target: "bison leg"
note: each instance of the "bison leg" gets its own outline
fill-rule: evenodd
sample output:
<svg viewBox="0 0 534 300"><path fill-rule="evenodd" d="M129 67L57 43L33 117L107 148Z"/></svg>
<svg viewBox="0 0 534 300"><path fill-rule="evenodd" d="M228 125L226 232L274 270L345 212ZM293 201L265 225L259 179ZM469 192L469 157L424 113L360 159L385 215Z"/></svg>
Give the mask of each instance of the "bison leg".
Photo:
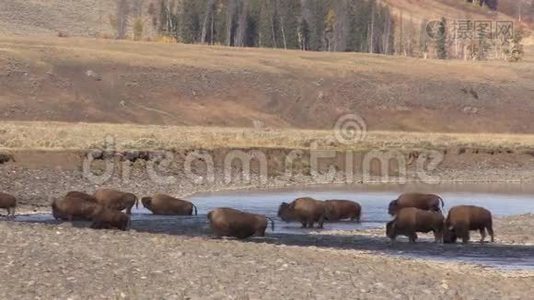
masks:
<svg viewBox="0 0 534 300"><path fill-rule="evenodd" d="M435 244L436 243L440 243L443 239L443 233L439 231L434 231Z"/></svg>
<svg viewBox="0 0 534 300"><path fill-rule="evenodd" d="M307 221L304 221L300 223L302 224L301 228L306 228L307 226Z"/></svg>
<svg viewBox="0 0 534 300"><path fill-rule="evenodd" d="M308 228L313 228L314 226L314 221L311 219L307 221L307 224Z"/></svg>
<svg viewBox="0 0 534 300"><path fill-rule="evenodd" d="M463 232L462 237L462 242L463 244L467 244L468 243L470 239L470 235L469 231L465 231L467 232Z"/></svg>
<svg viewBox="0 0 534 300"><path fill-rule="evenodd" d="M481 236L480 243L484 243L486 236L486 231L484 227L480 229L479 230Z"/></svg>
<svg viewBox="0 0 534 300"><path fill-rule="evenodd" d="M417 234L415 233L413 233L409 235L409 240L411 243L415 243L417 239Z"/></svg>
<svg viewBox="0 0 534 300"><path fill-rule="evenodd" d="M487 231L490 236L492 244L494 241L494 232L492 227L491 225L486 227Z"/></svg>
<svg viewBox="0 0 534 300"><path fill-rule="evenodd" d="M326 216L322 215L319 217L318 224L318 228L322 229L325 221L325 217Z"/></svg>

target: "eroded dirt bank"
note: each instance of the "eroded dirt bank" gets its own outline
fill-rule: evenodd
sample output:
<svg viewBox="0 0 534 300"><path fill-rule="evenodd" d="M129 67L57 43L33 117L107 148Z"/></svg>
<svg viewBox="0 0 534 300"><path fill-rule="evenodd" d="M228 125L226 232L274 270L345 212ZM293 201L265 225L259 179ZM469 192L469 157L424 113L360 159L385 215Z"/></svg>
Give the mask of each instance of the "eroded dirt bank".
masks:
<svg viewBox="0 0 534 300"><path fill-rule="evenodd" d="M243 188L263 189L277 187L340 183L345 184L357 184L382 182L417 182L421 183L520 182L524 183L533 181L534 161L530 152L478 149L443 149L443 160L433 169L429 169L430 161L423 161L422 168L418 158L421 152L406 150L402 157L406 165L405 177L395 162L391 163L385 177L380 164L373 164L366 170L362 163L366 152L349 152L353 160L352 164L347 164L347 152L336 151L334 157L317 159L316 174L312 169L309 149L295 156L289 169L287 161L292 149L261 149L217 149L206 151L212 163L210 171L207 162L201 158L185 163L190 157L191 150L175 150L172 160L164 166L158 161L145 160L142 152L135 152L131 158L129 153L115 157L111 156L112 173L105 181L91 179L87 174L97 177L103 173L106 167L103 160L95 160L84 173L84 156L87 151L10 151L0 165L0 190L17 196L20 205L25 209L48 207L51 199L64 196L66 192L73 190L92 192L100 187L109 187L133 192L140 197L160 192L183 197L194 193ZM265 178L259 178L261 168L258 160L254 159L250 160L250 181L244 180L242 176L243 165L238 160L228 165L228 153L235 150L248 154L256 151L265 155ZM336 171L333 177L325 176L332 167ZM190 167L190 173L186 172L186 165Z"/></svg>

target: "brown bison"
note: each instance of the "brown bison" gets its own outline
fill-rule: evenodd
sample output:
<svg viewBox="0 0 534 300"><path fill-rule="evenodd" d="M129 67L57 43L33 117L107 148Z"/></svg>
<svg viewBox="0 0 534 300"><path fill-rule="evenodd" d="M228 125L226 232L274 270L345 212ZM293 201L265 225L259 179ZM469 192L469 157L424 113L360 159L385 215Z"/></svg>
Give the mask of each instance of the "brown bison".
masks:
<svg viewBox="0 0 534 300"><path fill-rule="evenodd" d="M0 193L0 208L8 210L7 211L7 218L15 218L15 214L17 203L17 201L15 197L11 195L3 193Z"/></svg>
<svg viewBox="0 0 534 300"><path fill-rule="evenodd" d="M326 206L325 202L313 199L308 197L299 198L288 204L284 202L280 206L278 211L278 215L283 221L288 222L295 220L301 223L303 228L313 228L314 223L318 222L318 227L322 229L325 220L326 210Z"/></svg>
<svg viewBox="0 0 534 300"><path fill-rule="evenodd" d="M70 221L79 220L91 220L93 215L97 209L101 206L94 197L88 194L81 192L70 192L63 198L54 200L51 205L53 217L57 220L66 220Z"/></svg>
<svg viewBox="0 0 534 300"><path fill-rule="evenodd" d="M199 214L197 208L193 203L166 195L162 194L157 194L152 197L143 197L141 201L144 207L151 211L154 215L193 215L193 210L195 215Z"/></svg>
<svg viewBox="0 0 534 300"><path fill-rule="evenodd" d="M130 193L123 192L111 189L100 189L95 192L94 196L98 202L108 208L116 210L121 211L126 209L126 212L129 216L134 205L138 208L138 198L134 194Z"/></svg>
<svg viewBox="0 0 534 300"><path fill-rule="evenodd" d="M337 221L346 219L350 219L352 221L360 222L361 212L361 205L355 202L347 200L326 200L325 203L326 209L325 218L329 221Z"/></svg>
<svg viewBox="0 0 534 300"><path fill-rule="evenodd" d="M434 194L408 193L400 195L397 199L390 202L388 208L388 213L393 216L397 213L400 209L408 207L413 207L424 210L439 212L441 211L444 205L443 199L439 196Z"/></svg>
<svg viewBox="0 0 534 300"><path fill-rule="evenodd" d="M417 232L427 233L431 231L434 233L435 241L437 242L441 241L443 237L444 221L444 216L439 212L434 212L411 207L399 210L394 220L390 221L386 226L386 234L390 239L394 241L398 235L404 235L409 238L410 242L415 243L417 236Z"/></svg>
<svg viewBox="0 0 534 300"><path fill-rule="evenodd" d="M207 216L213 231L218 237L225 236L235 237L239 239L244 239L254 235L259 236L263 236L270 220L272 228L274 232L274 221L271 219L262 215L243 212L232 208L218 208L210 212L209 212Z"/></svg>
<svg viewBox="0 0 534 300"><path fill-rule="evenodd" d="M470 231L475 230L479 230L481 237L480 243L484 242L486 235L486 229L491 238L491 242L494 242L494 234L492 224L492 215L490 211L484 208L475 206L466 205L451 207L445 223L444 243L456 243L457 238L461 238L463 243L468 243L470 239Z"/></svg>
<svg viewBox="0 0 534 300"><path fill-rule="evenodd" d="M91 228L96 229L117 229L125 231L129 229L130 225L130 217L126 214L120 211L114 210L100 205L94 212L91 217L92 221Z"/></svg>

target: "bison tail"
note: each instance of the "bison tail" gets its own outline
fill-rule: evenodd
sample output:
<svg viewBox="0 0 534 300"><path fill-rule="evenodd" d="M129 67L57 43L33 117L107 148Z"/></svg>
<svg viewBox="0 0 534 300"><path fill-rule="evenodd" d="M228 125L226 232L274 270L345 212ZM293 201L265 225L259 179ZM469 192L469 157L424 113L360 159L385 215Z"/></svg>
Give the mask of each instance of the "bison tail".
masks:
<svg viewBox="0 0 534 300"><path fill-rule="evenodd" d="M440 197L438 197L439 200L441 204L441 208L444 208L444 200Z"/></svg>
<svg viewBox="0 0 534 300"><path fill-rule="evenodd" d="M197 216L198 214L198 210L196 205L192 204L194 211L194 215Z"/></svg>
<svg viewBox="0 0 534 300"><path fill-rule="evenodd" d="M275 230L275 224L273 219L269 217L266 218L271 222L271 228L274 233Z"/></svg>

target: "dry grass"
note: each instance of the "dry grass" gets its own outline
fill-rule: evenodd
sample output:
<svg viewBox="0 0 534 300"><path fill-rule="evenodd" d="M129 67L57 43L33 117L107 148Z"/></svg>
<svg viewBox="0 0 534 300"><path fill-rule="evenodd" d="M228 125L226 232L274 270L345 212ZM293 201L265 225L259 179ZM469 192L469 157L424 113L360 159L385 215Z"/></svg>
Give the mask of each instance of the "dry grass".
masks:
<svg viewBox="0 0 534 300"><path fill-rule="evenodd" d="M280 74L296 73L308 77L337 77L352 73L372 72L378 74L385 72L404 75L409 68L411 75L426 79L435 78L440 80L443 76L460 77L464 79L483 82L482 74L491 74L491 78L496 81L500 80L521 79L515 72L523 68L523 64L512 64L505 62L478 63L459 61L422 60L415 58L359 53L336 53L304 52L296 50L265 49L257 48L232 48L228 47L179 44L165 44L149 42L117 41L77 38L50 38L0 37L0 53L40 65L44 67L54 66L54 61L60 59L63 63L76 62L76 64L116 63L144 67L149 66L153 67L186 66L232 72L245 72L250 71Z"/></svg>
<svg viewBox="0 0 534 300"><path fill-rule="evenodd" d="M364 141L347 144L336 142L333 131L323 130L272 129L223 128L217 127L152 126L123 124L104 124L37 122L0 122L0 150L79 150L103 148L107 137L113 137L116 149L140 149L144 150L167 149L205 149L228 148L252 148L256 147L269 148L306 149L315 142L319 148L343 150L362 150L374 148L387 149L421 149L462 147L510 149L518 150L534 147L534 135L480 134L419 133L378 131L368 132Z"/></svg>

